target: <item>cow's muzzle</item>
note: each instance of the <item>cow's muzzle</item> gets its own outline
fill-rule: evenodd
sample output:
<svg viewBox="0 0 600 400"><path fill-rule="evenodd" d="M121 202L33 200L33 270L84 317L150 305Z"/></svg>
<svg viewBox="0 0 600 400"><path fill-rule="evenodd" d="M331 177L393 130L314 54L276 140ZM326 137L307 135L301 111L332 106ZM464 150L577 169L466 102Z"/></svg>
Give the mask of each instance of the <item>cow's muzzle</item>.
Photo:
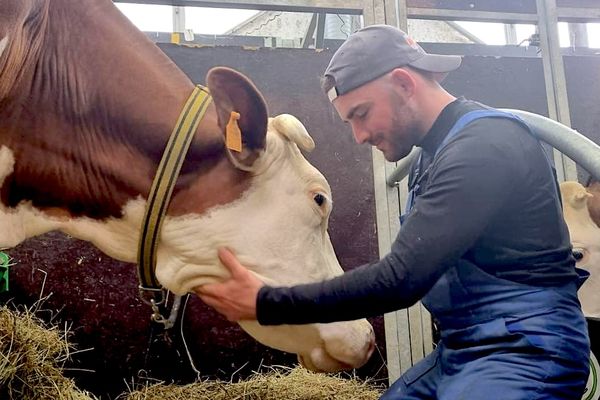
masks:
<svg viewBox="0 0 600 400"><path fill-rule="evenodd" d="M301 365L310 370L318 372L335 372L343 370L348 370L361 367L370 359L375 347L375 337L371 325L365 320L359 320L348 322L339 322L327 324L319 324L319 329L322 340L319 346L314 348L307 354L298 354L298 358Z"/></svg>

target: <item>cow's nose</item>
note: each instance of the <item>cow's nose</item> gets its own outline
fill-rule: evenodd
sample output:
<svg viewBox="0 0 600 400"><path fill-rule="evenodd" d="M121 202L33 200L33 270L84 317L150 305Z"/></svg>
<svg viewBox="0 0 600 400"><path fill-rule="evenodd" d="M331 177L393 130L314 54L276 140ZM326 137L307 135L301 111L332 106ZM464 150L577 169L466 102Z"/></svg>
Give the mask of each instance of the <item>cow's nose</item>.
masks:
<svg viewBox="0 0 600 400"><path fill-rule="evenodd" d="M323 339L322 350L324 354L317 353L311 354L314 362L318 355L320 357L335 360L341 369L349 367L354 368L358 368L365 364L372 354L375 348L375 336L371 325L365 320L333 323L321 326L321 334Z"/></svg>
<svg viewBox="0 0 600 400"><path fill-rule="evenodd" d="M308 355L298 355L298 359L301 365L312 371L319 372L331 372L346 371L363 366L369 359L373 353L375 348L375 340L373 334L366 342L364 347L358 351L358 349L350 350L350 347L342 349L337 345L328 347L326 342L323 347L314 348Z"/></svg>

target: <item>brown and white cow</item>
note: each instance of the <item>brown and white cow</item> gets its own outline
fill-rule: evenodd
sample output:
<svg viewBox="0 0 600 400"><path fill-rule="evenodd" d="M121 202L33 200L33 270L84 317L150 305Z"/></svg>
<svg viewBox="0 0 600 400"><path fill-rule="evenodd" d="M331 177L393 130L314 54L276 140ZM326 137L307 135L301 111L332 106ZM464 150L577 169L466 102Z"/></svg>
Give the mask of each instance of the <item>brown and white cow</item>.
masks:
<svg viewBox="0 0 600 400"><path fill-rule="evenodd" d="M82 1L60 0L1 0L0 9L0 249L15 246L27 238L57 229L91 242L107 254L119 260L135 263L141 220L152 180L162 153L180 111L194 86L181 70L122 15L109 0ZM219 279L226 275L216 256L216 249L227 244L256 275L269 284L286 285L320 280L342 273L327 234L327 223L331 208L331 191L323 175L308 163L298 148L309 150L315 145L300 122L288 114L269 119L262 95L247 78L228 68L215 68L207 75L207 83L214 100L194 137L168 209L161 236L156 274L161 283L176 294L184 294L196 286ZM259 341L274 348L298 354L303 364L314 370L331 371L364 365L373 350L373 331L367 320L298 326L264 327L249 321L241 326ZM245 150L233 159L224 146L223 129L232 110L239 112Z"/></svg>
<svg viewBox="0 0 600 400"><path fill-rule="evenodd" d="M593 196L586 188L577 182L567 181L560 184L564 215L569 231L575 257L577 261L577 266L588 271L591 275L578 292L584 314L588 317L600 318L600 228L592 221L587 203Z"/></svg>

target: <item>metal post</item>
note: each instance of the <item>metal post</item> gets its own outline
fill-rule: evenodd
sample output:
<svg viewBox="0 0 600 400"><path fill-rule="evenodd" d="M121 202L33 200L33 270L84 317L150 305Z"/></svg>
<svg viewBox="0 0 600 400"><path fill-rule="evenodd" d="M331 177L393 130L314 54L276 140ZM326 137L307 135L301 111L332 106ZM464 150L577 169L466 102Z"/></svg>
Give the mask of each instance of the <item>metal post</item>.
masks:
<svg viewBox="0 0 600 400"><path fill-rule="evenodd" d="M585 23L568 23L570 41L571 47L575 48L576 47L589 47L588 35L587 26Z"/></svg>
<svg viewBox="0 0 600 400"><path fill-rule="evenodd" d="M387 162L384 158L382 153L376 149L372 149L372 158L374 178L374 189L377 220L377 230L379 253L381 257L390 252L392 243L399 230L400 196L398 188L386 186L387 176L395 169L395 164ZM402 372L410 366L411 357L410 350L410 342L407 309L384 314L384 320L386 343L386 354L389 383L393 382L399 378ZM382 3L377 4L373 1L365 0L365 12L364 17L366 25L386 23L385 14L380 11L385 7Z"/></svg>
<svg viewBox="0 0 600 400"><path fill-rule="evenodd" d="M324 47L324 34L326 18L326 13L322 12L318 13L317 26L317 30L315 42L315 48L318 49L323 49Z"/></svg>
<svg viewBox="0 0 600 400"><path fill-rule="evenodd" d="M395 8L397 20L397 24L398 28L406 32L408 31L408 11L407 0L395 0Z"/></svg>
<svg viewBox="0 0 600 400"><path fill-rule="evenodd" d="M504 28L505 34L506 44L511 45L516 45L517 43L516 25L514 24L504 24Z"/></svg>
<svg viewBox="0 0 600 400"><path fill-rule="evenodd" d="M185 30L185 7L177 6L173 6L173 12L172 10L173 20L173 32L176 33L183 33Z"/></svg>
<svg viewBox="0 0 600 400"><path fill-rule="evenodd" d="M433 350L431 317L419 302L411 308L389 313L384 315L388 377L390 383L394 382L407 370L426 355ZM408 192L406 180L394 187L388 186L386 182L396 167L396 163L387 162L380 151L373 149L372 155L373 160L375 199L376 203L379 250L380 257L386 254L391 250L391 245L400 229L399 216L407 197ZM407 30L407 7L406 0L380 0L376 1L365 1L365 20L367 25L382 23L399 27L405 31Z"/></svg>
<svg viewBox="0 0 600 400"><path fill-rule="evenodd" d="M310 21L309 26L303 40L302 45L303 48L308 48L310 45L312 41L317 23L317 19L318 15L317 13L313 13Z"/></svg>
<svg viewBox="0 0 600 400"><path fill-rule="evenodd" d="M557 11L556 0L536 0L538 19L538 26L540 37L540 42L546 87L549 114L550 118L570 127L571 125L564 67L560 48L558 30L558 15ZM554 160L558 177L560 181L577 179L577 172L575 163L554 149Z"/></svg>

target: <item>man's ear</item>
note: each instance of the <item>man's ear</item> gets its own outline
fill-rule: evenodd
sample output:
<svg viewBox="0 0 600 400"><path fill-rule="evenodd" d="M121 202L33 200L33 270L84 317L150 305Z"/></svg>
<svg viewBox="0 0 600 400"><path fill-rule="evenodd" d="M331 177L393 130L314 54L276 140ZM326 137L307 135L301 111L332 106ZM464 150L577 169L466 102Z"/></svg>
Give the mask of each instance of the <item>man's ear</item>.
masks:
<svg viewBox="0 0 600 400"><path fill-rule="evenodd" d="M408 70L403 68L396 68L390 72L390 78L394 86L401 91L404 95L408 96L412 96L415 91L417 84L416 80L412 73Z"/></svg>
<svg viewBox="0 0 600 400"><path fill-rule="evenodd" d="M218 116L218 123L223 135L227 134L228 124L233 125L237 124L241 132L242 146L241 152L229 150L235 161L245 167L250 167L257 157L259 153L265 146L268 120L267 107L262 95L250 80L240 73L232 69L224 67L215 67L207 72L206 82L214 101ZM232 111L240 115L238 120L232 119Z"/></svg>

